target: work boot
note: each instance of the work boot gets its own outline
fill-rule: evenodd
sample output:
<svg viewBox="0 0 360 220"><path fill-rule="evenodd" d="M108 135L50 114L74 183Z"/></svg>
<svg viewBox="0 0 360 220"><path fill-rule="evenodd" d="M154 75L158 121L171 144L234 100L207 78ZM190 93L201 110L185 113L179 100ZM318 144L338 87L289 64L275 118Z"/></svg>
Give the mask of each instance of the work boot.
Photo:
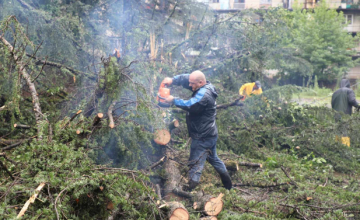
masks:
<svg viewBox="0 0 360 220"><path fill-rule="evenodd" d="M195 187L196 189L196 186L200 183L192 180L190 180L187 187L184 187L184 190L187 191L191 192Z"/></svg>
<svg viewBox="0 0 360 220"><path fill-rule="evenodd" d="M232 182L230 176L228 172L224 173L222 173L220 174L221 180L225 188L229 190L232 188Z"/></svg>

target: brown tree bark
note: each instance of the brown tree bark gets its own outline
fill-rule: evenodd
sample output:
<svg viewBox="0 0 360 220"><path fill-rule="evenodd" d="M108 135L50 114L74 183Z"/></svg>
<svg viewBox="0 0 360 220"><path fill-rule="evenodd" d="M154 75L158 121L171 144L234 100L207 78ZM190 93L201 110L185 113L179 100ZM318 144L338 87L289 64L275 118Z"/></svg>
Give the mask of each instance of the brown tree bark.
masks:
<svg viewBox="0 0 360 220"><path fill-rule="evenodd" d="M166 147L165 149L164 147L166 158L168 158L165 162L164 165L165 172L167 175L166 181L164 185L164 194L165 194L164 198L166 201L170 201L175 198L177 199L181 199L172 191L175 189L180 185L181 175L178 165L174 160L170 159L169 158L173 158L173 152L169 149Z"/></svg>

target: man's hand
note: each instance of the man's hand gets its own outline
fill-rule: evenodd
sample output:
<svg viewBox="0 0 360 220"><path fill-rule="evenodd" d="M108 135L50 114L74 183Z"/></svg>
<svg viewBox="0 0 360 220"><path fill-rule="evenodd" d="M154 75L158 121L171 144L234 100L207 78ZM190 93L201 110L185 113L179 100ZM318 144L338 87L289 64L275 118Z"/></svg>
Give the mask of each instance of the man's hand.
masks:
<svg viewBox="0 0 360 220"><path fill-rule="evenodd" d="M173 79L169 77L167 77L161 82L163 83L167 86L169 86L173 83Z"/></svg>
<svg viewBox="0 0 360 220"><path fill-rule="evenodd" d="M171 94L170 96L164 99L166 103L172 104L174 102L174 98Z"/></svg>
<svg viewBox="0 0 360 220"><path fill-rule="evenodd" d="M246 97L245 95L240 95L240 100L244 101Z"/></svg>

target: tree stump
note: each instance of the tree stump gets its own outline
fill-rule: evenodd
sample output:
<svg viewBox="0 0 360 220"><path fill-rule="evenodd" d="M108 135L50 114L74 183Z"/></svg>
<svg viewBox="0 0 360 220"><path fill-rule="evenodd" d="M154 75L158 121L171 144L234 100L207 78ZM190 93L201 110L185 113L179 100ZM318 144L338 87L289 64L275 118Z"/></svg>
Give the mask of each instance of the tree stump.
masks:
<svg viewBox="0 0 360 220"><path fill-rule="evenodd" d="M154 134L154 140L157 144L161 145L165 145L169 143L171 139L171 135L170 135L169 131L163 129L161 130L156 130Z"/></svg>
<svg viewBox="0 0 360 220"><path fill-rule="evenodd" d="M206 215L211 216L215 216L219 214L222 210L223 209L223 205L222 196L223 198L224 194L220 193L218 197L215 197L211 195L202 195L202 196L197 198L197 201L193 203L193 207L194 209L202 212Z"/></svg>

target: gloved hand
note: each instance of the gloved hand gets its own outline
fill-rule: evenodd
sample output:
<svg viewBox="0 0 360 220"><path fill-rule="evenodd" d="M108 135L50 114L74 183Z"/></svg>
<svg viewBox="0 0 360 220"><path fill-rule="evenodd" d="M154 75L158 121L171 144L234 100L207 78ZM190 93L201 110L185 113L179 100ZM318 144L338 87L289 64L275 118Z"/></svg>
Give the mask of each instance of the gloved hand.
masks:
<svg viewBox="0 0 360 220"><path fill-rule="evenodd" d="M244 101L246 97L245 95L240 95L240 100Z"/></svg>

